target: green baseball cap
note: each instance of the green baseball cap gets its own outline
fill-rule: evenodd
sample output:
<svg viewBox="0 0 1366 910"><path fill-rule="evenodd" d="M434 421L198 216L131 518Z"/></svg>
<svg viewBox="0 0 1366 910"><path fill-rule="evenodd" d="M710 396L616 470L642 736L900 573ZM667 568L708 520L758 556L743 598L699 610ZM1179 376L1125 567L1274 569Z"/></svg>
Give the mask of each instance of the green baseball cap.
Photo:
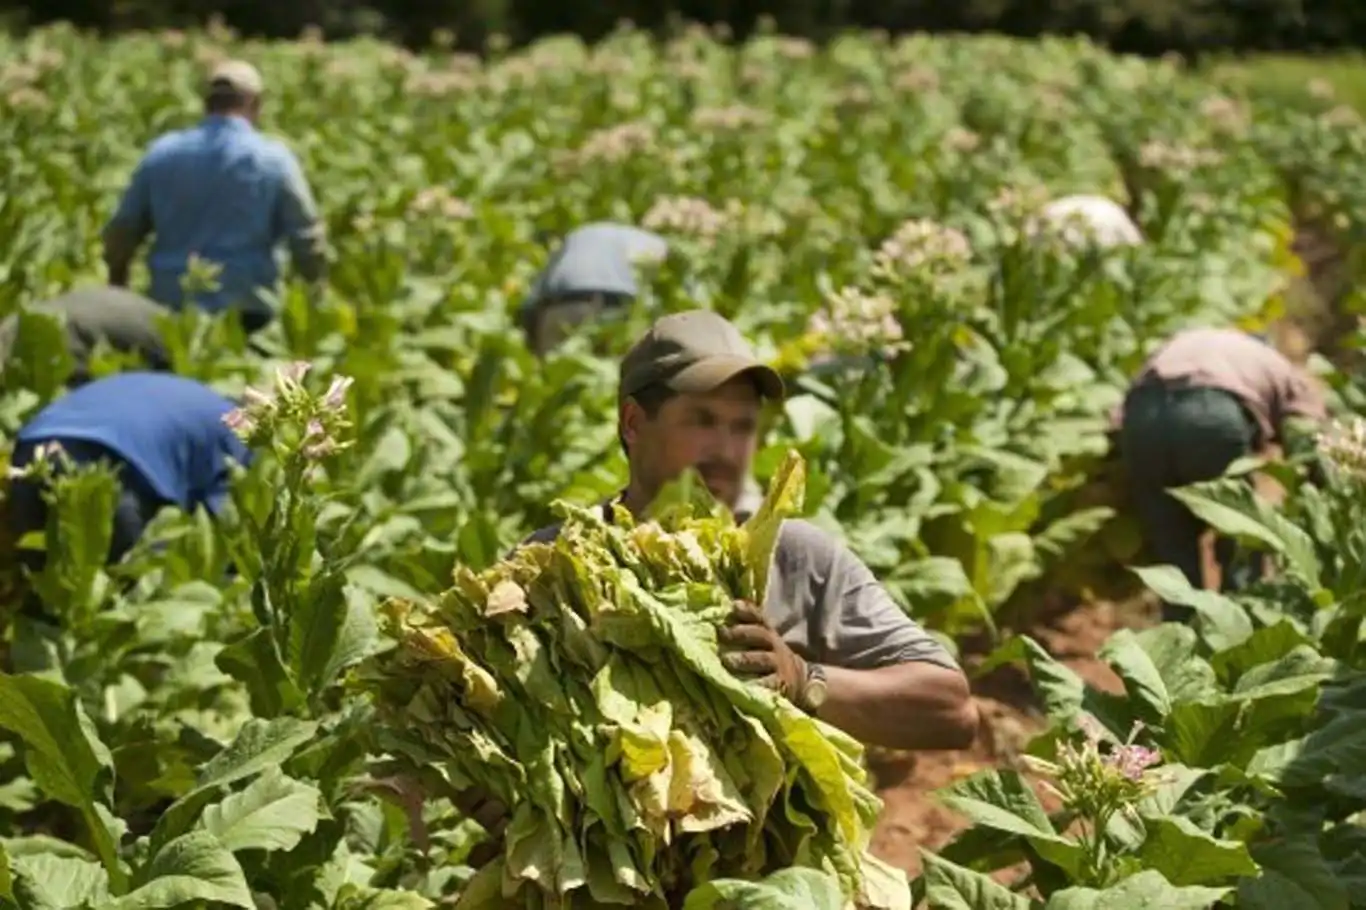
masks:
<svg viewBox="0 0 1366 910"><path fill-rule="evenodd" d="M659 383L679 393L707 393L743 373L754 377L761 395L771 399L782 399L785 394L784 384L777 372L759 360L748 343L732 323L710 310L693 310L665 316L659 319L631 349L620 364L619 399L623 400Z"/></svg>

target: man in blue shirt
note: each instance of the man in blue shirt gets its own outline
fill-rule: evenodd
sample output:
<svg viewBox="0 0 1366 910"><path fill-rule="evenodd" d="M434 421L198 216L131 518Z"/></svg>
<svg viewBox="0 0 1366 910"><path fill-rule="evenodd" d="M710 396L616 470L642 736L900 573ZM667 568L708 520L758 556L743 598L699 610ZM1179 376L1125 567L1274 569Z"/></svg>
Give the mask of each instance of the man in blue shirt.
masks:
<svg viewBox="0 0 1366 910"><path fill-rule="evenodd" d="M260 74L248 63L230 60L213 70L205 100L206 116L199 126L166 134L153 142L136 169L116 211L104 229L104 253L111 285L127 286L130 261L148 234L155 235L148 258L152 299L175 310L184 306L181 281L193 256L220 267L217 291L197 293L192 303L212 312L238 307L248 332L270 323L274 313L258 291L275 289L279 278L278 245L288 244L295 270L307 281L321 281L326 269L325 230L299 162L285 144L256 131L263 89Z"/></svg>
<svg viewBox="0 0 1366 910"><path fill-rule="evenodd" d="M656 262L668 256L668 245L664 238L651 232L627 225L609 222L595 222L583 226L568 234L532 287L519 312L529 348L542 357L563 341L574 327L624 305L639 294L635 268L643 262Z"/></svg>
<svg viewBox="0 0 1366 910"><path fill-rule="evenodd" d="M158 511L169 504L190 512L200 505L216 516L227 502L230 486L229 461L247 465L252 453L222 419L236 405L207 386L189 379L166 373L130 372L97 379L55 400L40 411L18 432L11 465L20 471L35 461L40 445L48 453L54 442L73 464L106 461L118 471L120 488L108 561L117 562L135 544ZM40 482L20 476L10 483L7 521L14 540L46 527L48 509ZM35 572L41 568L42 559L21 553L21 561ZM63 469L62 458L46 454L58 473Z"/></svg>

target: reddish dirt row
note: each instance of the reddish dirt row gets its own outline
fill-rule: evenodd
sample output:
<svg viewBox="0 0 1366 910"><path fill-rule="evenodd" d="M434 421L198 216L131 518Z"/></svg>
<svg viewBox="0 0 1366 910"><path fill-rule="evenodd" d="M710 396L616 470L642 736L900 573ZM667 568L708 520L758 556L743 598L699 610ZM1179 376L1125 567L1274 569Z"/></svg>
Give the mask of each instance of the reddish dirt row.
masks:
<svg viewBox="0 0 1366 910"><path fill-rule="evenodd" d="M1045 726L1027 678L1017 669L1003 668L973 682L983 725L977 741L969 750L881 757L870 762L885 809L873 836L872 852L882 859L914 875L921 870L920 849L938 850L967 825L964 820L936 801L931 792L990 766L1011 766L1028 741ZM1055 657L1093 686L1122 693L1120 680L1094 655L1113 631L1122 627L1140 627L1150 622L1144 604L1117 605L1102 603L1076 608L1040 622L1036 627L1026 630ZM966 653L963 662L969 670L983 655Z"/></svg>

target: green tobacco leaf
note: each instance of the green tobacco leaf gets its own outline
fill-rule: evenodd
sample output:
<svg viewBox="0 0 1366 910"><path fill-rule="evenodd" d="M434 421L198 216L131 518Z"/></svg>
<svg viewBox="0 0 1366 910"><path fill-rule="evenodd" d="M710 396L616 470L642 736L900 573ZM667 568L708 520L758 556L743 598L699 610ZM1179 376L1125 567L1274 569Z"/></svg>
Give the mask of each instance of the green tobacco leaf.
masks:
<svg viewBox="0 0 1366 910"><path fill-rule="evenodd" d="M888 582L898 587L910 603L916 606L955 601L973 594L972 585L960 561L949 557L933 556L903 564L888 578Z"/></svg>
<svg viewBox="0 0 1366 910"><path fill-rule="evenodd" d="M1300 693L1317 687L1332 677L1336 668L1336 662L1321 656L1312 645L1298 645L1278 659L1249 669L1239 679L1233 690L1232 697L1242 700L1254 700Z"/></svg>
<svg viewBox="0 0 1366 910"><path fill-rule="evenodd" d="M108 557L119 487L115 472L105 464L82 464L70 469L54 481L52 491L55 501L47 516L46 539L52 543L42 570L34 580L35 589L53 612L63 619L63 626L84 630L102 598L107 577L104 573Z"/></svg>
<svg viewBox="0 0 1366 910"><path fill-rule="evenodd" d="M201 901L255 910L255 904L240 866L230 851L207 831L196 831L169 842L156 852L149 864L138 877L140 887L116 901L104 906L100 910L168 910Z"/></svg>
<svg viewBox="0 0 1366 910"><path fill-rule="evenodd" d="M310 696L318 695L335 681L340 673L372 653L379 640L374 606L356 590L347 588L344 572L327 570L311 580L290 620L289 665L297 685Z"/></svg>
<svg viewBox="0 0 1366 910"><path fill-rule="evenodd" d="M1042 572L1042 567L1032 539L1024 532L996 534L986 541L985 564L979 576L977 588L979 594L988 607L994 608L1005 603L1021 584L1039 577Z"/></svg>
<svg viewBox="0 0 1366 910"><path fill-rule="evenodd" d="M1207 910L1227 895L1231 889L1196 886L1179 887L1169 882L1156 870L1145 870L1107 889L1070 888L1054 893L1044 906L1044 910L1141 910Z"/></svg>
<svg viewBox="0 0 1366 910"><path fill-rule="evenodd" d="M1071 719L1081 709L1085 696L1085 684L1077 674L1052 658L1038 643L1028 636L1017 636L1000 646L986 658L973 674L980 678L998 667L1018 661L1026 662L1031 679L1043 702L1044 709L1051 719Z"/></svg>
<svg viewBox="0 0 1366 910"><path fill-rule="evenodd" d="M1135 633L1135 640L1157 670L1168 693L1171 704L1219 695L1217 676L1212 667L1196 653L1197 641L1195 631L1185 626L1169 623Z"/></svg>
<svg viewBox="0 0 1366 910"><path fill-rule="evenodd" d="M1006 770L992 770L979 773L936 792L936 796L949 807L978 825L1026 838L1044 859L1075 875L1079 872L1082 860L1082 850L1076 843L1057 833L1032 788L1017 772Z"/></svg>
<svg viewBox="0 0 1366 910"><path fill-rule="evenodd" d="M391 890L368 887L348 882L339 889L330 910L428 910L436 905L415 892L407 890Z"/></svg>
<svg viewBox="0 0 1366 910"><path fill-rule="evenodd" d="M1148 834L1139 854L1144 866L1159 872L1173 885L1218 885L1233 877L1257 874L1258 868L1244 844L1236 841L1220 840L1201 830L1185 818L1165 817L1143 820Z"/></svg>
<svg viewBox="0 0 1366 910"><path fill-rule="evenodd" d="M188 831L202 809L216 797L219 788L256 775L270 768L283 765L302 744L312 739L317 730L316 723L290 718L267 720L253 718L244 724L233 741L201 769L196 786L173 804L161 816L151 834L153 850Z"/></svg>
<svg viewBox="0 0 1366 910"><path fill-rule="evenodd" d="M1115 632L1100 650L1099 657L1108 663L1125 684L1126 695L1135 707L1137 716L1148 724L1157 724L1167 715L1171 706L1171 700L1161 675L1151 659L1140 645L1134 633L1126 629L1120 629Z"/></svg>
<svg viewBox="0 0 1366 910"><path fill-rule="evenodd" d="M1201 635L1212 650L1218 652L1239 644L1253 634L1254 627L1246 611L1239 604L1217 592L1205 591L1193 587L1178 568L1167 565L1131 568L1145 585L1165 601L1177 605L1190 607L1196 611Z"/></svg>
<svg viewBox="0 0 1366 910"><path fill-rule="evenodd" d="M1186 702L1176 705L1166 720L1165 748L1175 759L1189 766L1213 768L1226 762L1241 766L1251 759L1252 754L1242 755L1237 752L1242 734L1239 722L1243 708L1237 703L1220 701L1216 702Z"/></svg>
<svg viewBox="0 0 1366 910"><path fill-rule="evenodd" d="M1029 910L1031 903L1025 896L1013 892L984 874L964 868L922 849L927 905L936 910Z"/></svg>
<svg viewBox="0 0 1366 910"><path fill-rule="evenodd" d="M13 347L8 351L0 370L6 389L27 389L37 394L42 401L49 401L61 392L75 366L62 319L54 314L24 307L15 312Z"/></svg>
<svg viewBox="0 0 1366 910"><path fill-rule="evenodd" d="M1301 741L1291 755L1286 756L1287 762L1280 776L1281 783L1288 787L1313 787L1331 775L1339 773L1359 773L1366 751L1366 726L1359 711L1339 716Z"/></svg>
<svg viewBox="0 0 1366 910"><path fill-rule="evenodd" d="M692 890L684 901L683 910L843 910L846 903L837 878L820 870L799 867L780 870L757 882L720 878Z"/></svg>
<svg viewBox="0 0 1366 910"><path fill-rule="evenodd" d="M1088 539L1097 533L1117 514L1114 509L1107 507L1094 507L1073 512L1047 526L1044 531L1034 536L1034 546L1039 553L1049 560L1059 560L1065 558Z"/></svg>
<svg viewBox="0 0 1366 910"><path fill-rule="evenodd" d="M107 800L112 781L113 763L111 753L96 735L93 724L73 691L59 683L37 677L0 674L0 725L21 737L25 744L25 762L30 776L42 792L49 797L79 810L86 822L98 854L105 867L117 876L118 865L116 840L96 810L97 801Z"/></svg>
<svg viewBox="0 0 1366 910"><path fill-rule="evenodd" d="M201 817L202 826L232 852L248 849L289 851L297 845L304 835L312 832L318 823L321 794L316 788L285 776L278 766L273 765L241 792L230 795L220 803L206 807Z"/></svg>
<svg viewBox="0 0 1366 910"><path fill-rule="evenodd" d="M766 586L773 554L785 519L799 513L802 508L806 481L804 462L795 451L789 450L770 483L770 487L758 509L745 523L747 542L745 557L745 578L742 583L748 595L757 603L762 603L766 595Z"/></svg>
<svg viewBox="0 0 1366 910"><path fill-rule="evenodd" d="M1312 584L1319 584L1321 571L1313 539L1254 492L1250 484L1238 480L1225 479L1170 491L1200 519L1221 533L1231 536L1259 541L1286 558L1288 568Z"/></svg>
<svg viewBox="0 0 1366 910"><path fill-rule="evenodd" d="M305 695L289 676L270 630L260 626L222 649L214 660L222 671L245 685L250 695L252 713L259 717L278 717L305 704Z"/></svg>
<svg viewBox="0 0 1366 910"><path fill-rule="evenodd" d="M1284 620L1273 625L1259 629L1238 645L1216 653L1211 660L1220 677L1230 682L1236 682L1245 673L1252 668L1279 660L1300 646L1311 645L1310 640L1291 623Z"/></svg>
<svg viewBox="0 0 1366 910"><path fill-rule="evenodd" d="M13 882L10 859L3 846L0 846L0 898L12 898Z"/></svg>
<svg viewBox="0 0 1366 910"><path fill-rule="evenodd" d="M1242 910L1349 910L1351 903L1346 887L1334 872L1312 838L1282 839L1254 848L1252 854L1263 871L1258 878L1243 879L1238 886L1238 907Z"/></svg>
<svg viewBox="0 0 1366 910"><path fill-rule="evenodd" d="M108 877L105 869L93 861L50 854L14 856L11 866L13 874L13 895L15 903L21 910L61 910L96 905L108 896Z"/></svg>

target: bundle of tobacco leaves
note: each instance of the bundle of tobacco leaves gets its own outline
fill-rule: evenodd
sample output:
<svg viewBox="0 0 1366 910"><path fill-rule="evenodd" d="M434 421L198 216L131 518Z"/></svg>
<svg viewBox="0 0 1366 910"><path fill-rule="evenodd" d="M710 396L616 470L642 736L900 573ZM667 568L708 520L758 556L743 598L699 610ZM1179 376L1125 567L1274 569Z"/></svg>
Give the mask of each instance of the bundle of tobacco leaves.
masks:
<svg viewBox="0 0 1366 910"><path fill-rule="evenodd" d="M860 744L761 686L732 676L718 658L717 632L739 597L761 604L782 519L800 508L806 473L795 451L783 462L761 507L740 526L691 473L663 493L644 522L616 506L609 523L600 509L556 504L565 521L554 544L527 544L485 572L457 570L454 587L429 604L391 603L389 632L398 645L375 659L364 679L379 708L381 745L434 793L454 793L475 785L512 810L500 856L478 873L460 897L459 908L677 908L693 890L716 880L759 880L781 869L805 867L830 873L850 906L910 908L905 878L864 853L881 804L869 788Z"/></svg>

